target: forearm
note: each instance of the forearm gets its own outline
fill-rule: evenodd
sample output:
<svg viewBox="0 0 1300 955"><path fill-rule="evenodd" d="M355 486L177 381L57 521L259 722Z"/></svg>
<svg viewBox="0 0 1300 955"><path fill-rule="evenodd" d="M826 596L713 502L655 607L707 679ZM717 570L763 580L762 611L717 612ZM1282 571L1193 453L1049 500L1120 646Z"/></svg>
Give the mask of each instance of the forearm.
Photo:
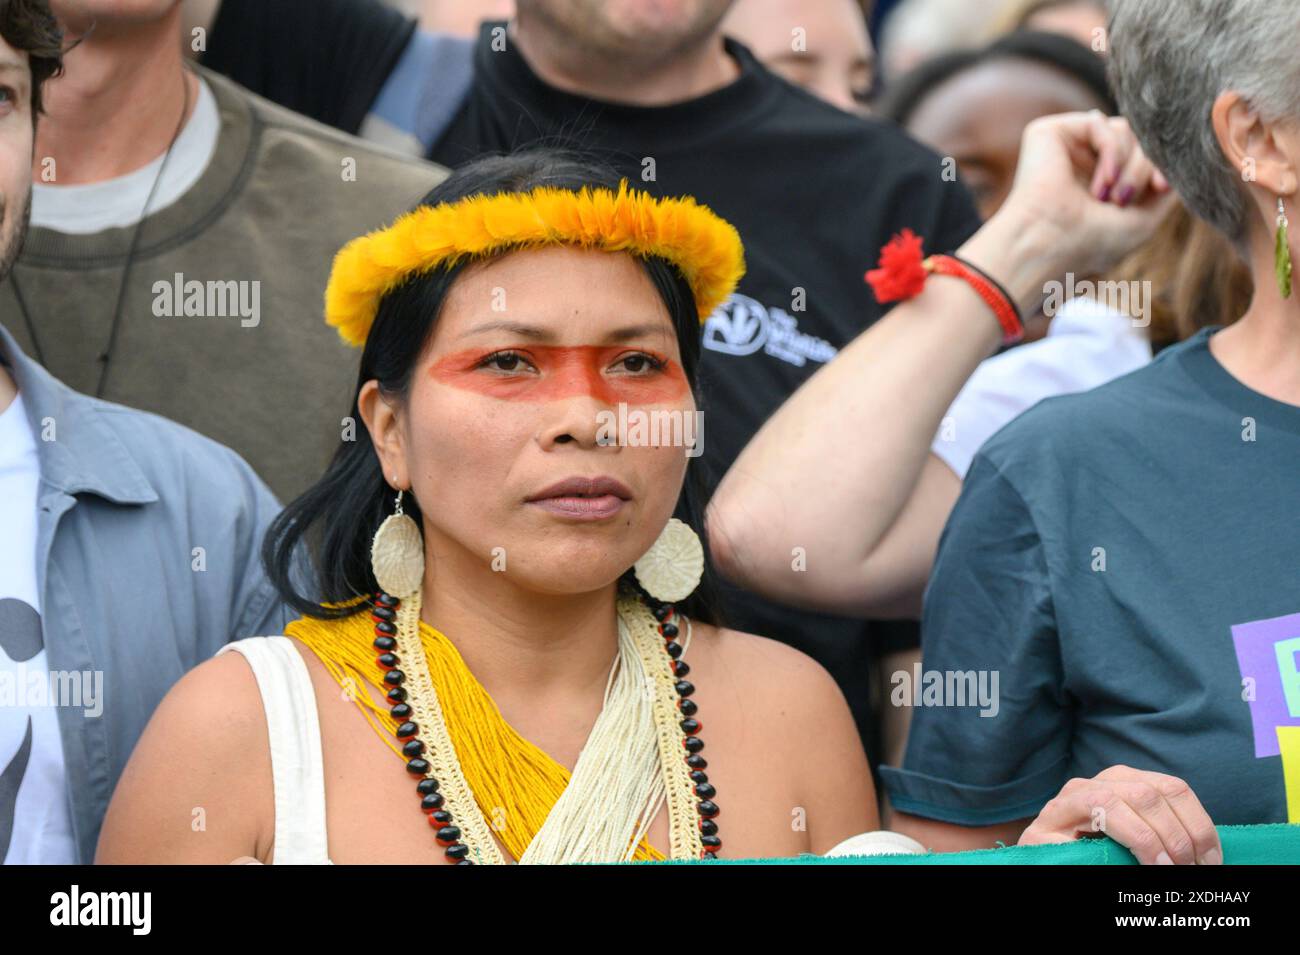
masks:
<svg viewBox="0 0 1300 955"><path fill-rule="evenodd" d="M864 588L863 570L910 499L943 416L972 371L997 347L1001 331L991 309L965 282L945 277L928 281L921 295L900 305L856 339L787 401L759 432L730 469L710 506L710 531L721 570L741 584L781 599L797 601L809 591L840 591L848 605L868 596L843 590ZM1025 311L1038 303L1044 283L1058 273L1059 265L1052 250L1053 237L1034 219L1011 212L994 218L957 253L1001 281ZM798 548L804 548L806 570L791 567Z"/></svg>

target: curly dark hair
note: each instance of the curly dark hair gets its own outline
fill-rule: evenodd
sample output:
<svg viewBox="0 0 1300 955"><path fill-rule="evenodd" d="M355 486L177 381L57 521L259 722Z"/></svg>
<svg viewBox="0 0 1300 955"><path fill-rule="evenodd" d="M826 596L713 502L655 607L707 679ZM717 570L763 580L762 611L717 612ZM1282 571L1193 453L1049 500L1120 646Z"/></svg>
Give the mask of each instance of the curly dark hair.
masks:
<svg viewBox="0 0 1300 955"><path fill-rule="evenodd" d="M63 33L49 5L49 0L0 0L0 35L10 47L28 54L32 79L31 102L33 121L43 111L42 88L44 82L62 71L63 59Z"/></svg>

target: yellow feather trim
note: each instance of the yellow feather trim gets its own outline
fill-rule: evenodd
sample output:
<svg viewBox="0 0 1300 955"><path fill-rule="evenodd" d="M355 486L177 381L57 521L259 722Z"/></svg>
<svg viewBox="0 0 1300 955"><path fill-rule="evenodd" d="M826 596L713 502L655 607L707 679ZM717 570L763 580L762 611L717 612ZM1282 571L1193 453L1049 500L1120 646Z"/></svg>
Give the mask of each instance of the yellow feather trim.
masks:
<svg viewBox="0 0 1300 955"><path fill-rule="evenodd" d="M736 228L691 198L661 199L630 189L625 179L616 193L605 188L569 190L541 186L529 192L471 196L456 202L418 208L401 216L389 227L352 240L337 253L325 296L326 321L351 345L363 346L383 296L413 274L469 258L483 257L508 250L563 245L664 258L678 268L691 288L701 323L733 292L745 270L741 241Z"/></svg>
<svg viewBox="0 0 1300 955"><path fill-rule="evenodd" d="M570 771L511 728L484 687L478 682L451 641L442 633L421 620L420 633L435 690L442 705L448 733L466 779L485 818L514 859L520 858L570 781ZM331 621L304 617L287 624L284 633L300 641L314 653L388 747L404 764L406 759L394 734L399 723L362 688L368 682L382 697L389 689L382 681L382 672L375 662L373 625L366 612ZM632 857L632 861L663 861L664 854L642 837ZM405 772L393 772L396 783L411 779ZM351 606L365 601L364 597L333 606ZM419 809L412 785L412 811Z"/></svg>

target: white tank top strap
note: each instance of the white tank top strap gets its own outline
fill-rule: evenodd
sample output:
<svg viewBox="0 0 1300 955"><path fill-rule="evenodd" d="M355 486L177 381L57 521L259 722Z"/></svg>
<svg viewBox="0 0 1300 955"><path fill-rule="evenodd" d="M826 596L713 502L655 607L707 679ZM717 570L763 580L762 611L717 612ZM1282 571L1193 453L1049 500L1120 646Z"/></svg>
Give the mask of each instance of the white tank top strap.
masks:
<svg viewBox="0 0 1300 955"><path fill-rule="evenodd" d="M232 650L242 654L252 669L262 696L268 729L274 793L275 820L273 864L329 864L328 855L323 764L318 714L313 685L304 659L287 636L247 637L222 647L218 654Z"/></svg>

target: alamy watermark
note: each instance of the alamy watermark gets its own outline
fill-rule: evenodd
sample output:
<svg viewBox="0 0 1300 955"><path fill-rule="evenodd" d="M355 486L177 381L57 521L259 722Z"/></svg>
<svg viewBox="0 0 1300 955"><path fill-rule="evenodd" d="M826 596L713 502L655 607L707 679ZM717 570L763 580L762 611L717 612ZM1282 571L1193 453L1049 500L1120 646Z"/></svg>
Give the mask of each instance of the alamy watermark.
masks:
<svg viewBox="0 0 1300 955"><path fill-rule="evenodd" d="M1146 328L1151 324L1152 283L1148 281L1128 281L1090 280L1076 281L1074 273L1067 273L1065 283L1054 280L1045 284L1044 289L1046 296L1042 309L1044 315L1051 319L1069 302L1077 298L1090 298L1113 312L1129 316L1134 328Z"/></svg>
<svg viewBox="0 0 1300 955"><path fill-rule="evenodd" d="M152 312L157 317L187 317L212 318L239 317L242 328L255 327L260 323L260 280L186 280L183 273L177 272L172 281L158 280L151 286L154 297Z"/></svg>
<svg viewBox="0 0 1300 955"><path fill-rule="evenodd" d="M703 412L677 409L629 409L626 403L620 402L616 410L603 410L597 413L598 430L595 441L602 446L653 447L671 446L684 448L686 457L699 457L703 452Z"/></svg>
<svg viewBox="0 0 1300 955"><path fill-rule="evenodd" d="M922 670L922 663L916 662L911 671L903 670L895 671L891 676L890 703L897 707L980 707L980 717L995 717L999 711L999 671Z"/></svg>
<svg viewBox="0 0 1300 955"><path fill-rule="evenodd" d="M53 893L50 898L51 909L49 919L52 926L121 926L131 928L134 935L148 935L151 930L151 891L83 891L74 883L68 891Z"/></svg>
<svg viewBox="0 0 1300 955"><path fill-rule="evenodd" d="M50 707L71 707L84 709L84 718L98 718L103 713L103 670L74 671L47 670L43 667L28 667L20 660L12 670L0 670L0 707L18 707L30 709Z"/></svg>

